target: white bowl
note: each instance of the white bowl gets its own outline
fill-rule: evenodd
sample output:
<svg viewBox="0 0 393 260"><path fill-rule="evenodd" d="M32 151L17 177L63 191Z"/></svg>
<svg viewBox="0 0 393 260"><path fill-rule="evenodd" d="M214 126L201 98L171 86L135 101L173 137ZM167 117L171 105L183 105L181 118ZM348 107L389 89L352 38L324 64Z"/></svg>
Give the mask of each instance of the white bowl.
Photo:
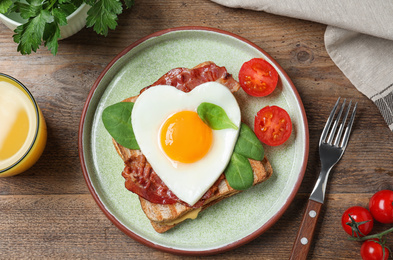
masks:
<svg viewBox="0 0 393 260"><path fill-rule="evenodd" d="M86 25L86 21L87 13L91 6L88 5L84 3L82 5L71 14L67 17L67 25L64 26L60 26L61 39L64 39L69 37L73 35L79 31ZM18 26L22 24L18 21L14 20L7 16L2 14L0 14L0 19L10 30L14 31Z"/></svg>

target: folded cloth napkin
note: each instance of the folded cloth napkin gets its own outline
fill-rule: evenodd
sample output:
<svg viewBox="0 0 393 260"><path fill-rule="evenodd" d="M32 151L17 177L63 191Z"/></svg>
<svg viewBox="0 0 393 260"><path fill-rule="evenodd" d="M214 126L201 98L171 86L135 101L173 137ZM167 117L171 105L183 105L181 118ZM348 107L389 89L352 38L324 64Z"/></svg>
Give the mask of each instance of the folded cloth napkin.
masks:
<svg viewBox="0 0 393 260"><path fill-rule="evenodd" d="M329 0L323 1L305 0L213 0L212 1L229 7L256 10L301 19L308 20L328 25L324 37L326 49L331 58L356 88L374 102L379 109L390 130L393 131L393 0Z"/></svg>

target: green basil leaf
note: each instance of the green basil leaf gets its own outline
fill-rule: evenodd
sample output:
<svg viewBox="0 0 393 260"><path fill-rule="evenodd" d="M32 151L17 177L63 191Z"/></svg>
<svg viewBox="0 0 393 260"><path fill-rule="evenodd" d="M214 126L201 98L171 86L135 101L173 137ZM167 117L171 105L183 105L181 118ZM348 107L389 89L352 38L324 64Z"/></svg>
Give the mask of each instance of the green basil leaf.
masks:
<svg viewBox="0 0 393 260"><path fill-rule="evenodd" d="M130 102L119 102L104 109L102 116L102 120L105 127L111 136L121 145L127 148L136 150L140 149L135 137L132 126L131 121L131 115L134 103Z"/></svg>
<svg viewBox="0 0 393 260"><path fill-rule="evenodd" d="M233 189L240 190L244 190L250 188L253 184L254 179L253 172L251 165L247 158L242 155L235 153L233 153L231 157L230 161L225 171L225 176L229 184Z"/></svg>
<svg viewBox="0 0 393 260"><path fill-rule="evenodd" d="M263 160L264 156L264 149L261 142L260 141L252 130L246 124L242 123L241 126L239 136L234 149L234 152L242 155L246 157L247 158L249 158L260 161Z"/></svg>
<svg viewBox="0 0 393 260"><path fill-rule="evenodd" d="M197 112L199 116L208 126L214 130L218 130L230 128L237 130L238 128L228 117L224 109L217 105L210 103L206 102L202 102L199 106L198 105Z"/></svg>

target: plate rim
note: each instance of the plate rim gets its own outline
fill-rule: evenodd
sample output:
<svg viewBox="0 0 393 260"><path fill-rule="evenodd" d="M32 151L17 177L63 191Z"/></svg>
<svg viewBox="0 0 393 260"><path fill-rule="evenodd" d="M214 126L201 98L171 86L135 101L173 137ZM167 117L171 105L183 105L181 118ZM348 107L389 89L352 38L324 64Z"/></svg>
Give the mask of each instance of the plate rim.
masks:
<svg viewBox="0 0 393 260"><path fill-rule="evenodd" d="M296 88L284 69L263 49L247 39L233 33L217 28L201 26L181 26L157 31L142 38L129 45L113 58L105 67L96 80L91 88L84 104L79 124L78 139L78 151L83 175L88 188L95 201L106 216L114 225L124 233L136 241L154 249L178 255L201 256L212 255L232 250L252 241L261 235L280 219L294 199L303 180L307 165L309 152L309 134L308 123L303 103ZM83 137L86 115L91 101L100 82L112 66L122 57L134 48L148 40L162 35L178 31L206 31L221 34L235 38L253 47L266 56L280 71L292 90L298 103L303 119L301 121L305 130L305 144L303 160L298 177L293 188L284 204L267 222L250 234L237 241L215 248L201 251L197 250L185 250L168 247L156 244L136 234L123 225L117 218L110 213L100 199L93 186L86 166L83 145L84 142Z"/></svg>

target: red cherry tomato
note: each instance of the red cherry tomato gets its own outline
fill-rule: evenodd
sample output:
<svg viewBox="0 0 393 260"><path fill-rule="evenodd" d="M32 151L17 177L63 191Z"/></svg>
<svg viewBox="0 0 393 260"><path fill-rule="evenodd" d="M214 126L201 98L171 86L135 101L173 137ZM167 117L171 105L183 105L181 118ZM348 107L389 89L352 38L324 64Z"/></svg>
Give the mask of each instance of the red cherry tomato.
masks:
<svg viewBox="0 0 393 260"><path fill-rule="evenodd" d="M254 125L254 131L259 140L264 143L271 146L277 146L282 144L287 141L291 134L292 130L292 123L290 117L287 112L283 109L277 106L266 106L260 110L257 114L255 118Z"/></svg>
<svg viewBox="0 0 393 260"><path fill-rule="evenodd" d="M382 246L378 241L380 241L378 239L372 240L367 240L362 244L361 249L361 256L363 260L387 260L389 256L389 252L387 248ZM385 252L383 255L383 248Z"/></svg>
<svg viewBox="0 0 393 260"><path fill-rule="evenodd" d="M343 213L341 221L342 226L345 232L352 236L357 237L365 236L370 233L373 227L374 222L371 214L366 208L358 206L354 206L349 208Z"/></svg>
<svg viewBox="0 0 393 260"><path fill-rule="evenodd" d="M270 63L265 60L261 58L254 58L249 61L244 63L241 68L239 72L239 81L241 86L246 93L250 95L259 97L263 96L267 96L273 92L277 85L278 79L278 74L274 67Z"/></svg>
<svg viewBox="0 0 393 260"><path fill-rule="evenodd" d="M393 191L391 190L381 190L373 195L370 200L369 203L369 208L370 212L374 218L376 220L381 223L388 224L393 223Z"/></svg>

